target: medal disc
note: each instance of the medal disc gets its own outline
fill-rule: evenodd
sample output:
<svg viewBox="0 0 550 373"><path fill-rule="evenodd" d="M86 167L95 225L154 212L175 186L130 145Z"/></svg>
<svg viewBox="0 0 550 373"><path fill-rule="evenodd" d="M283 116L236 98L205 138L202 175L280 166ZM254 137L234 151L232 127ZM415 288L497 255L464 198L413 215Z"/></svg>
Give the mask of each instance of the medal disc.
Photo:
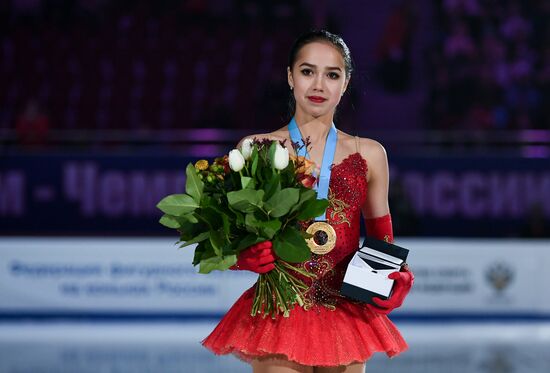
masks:
<svg viewBox="0 0 550 373"><path fill-rule="evenodd" d="M307 228L306 232L314 236L306 240L308 246L312 252L319 255L323 255L331 251L335 247L336 241L336 233L333 227L329 224L325 222L315 222Z"/></svg>

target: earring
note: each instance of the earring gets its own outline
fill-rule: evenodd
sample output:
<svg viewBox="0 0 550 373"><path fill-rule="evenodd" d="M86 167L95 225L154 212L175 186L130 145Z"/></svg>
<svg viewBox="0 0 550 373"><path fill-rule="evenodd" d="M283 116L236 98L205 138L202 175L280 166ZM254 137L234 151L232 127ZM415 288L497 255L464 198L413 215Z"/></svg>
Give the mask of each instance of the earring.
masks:
<svg viewBox="0 0 550 373"><path fill-rule="evenodd" d="M292 91L293 90L293 86L290 86L290 90Z"/></svg>

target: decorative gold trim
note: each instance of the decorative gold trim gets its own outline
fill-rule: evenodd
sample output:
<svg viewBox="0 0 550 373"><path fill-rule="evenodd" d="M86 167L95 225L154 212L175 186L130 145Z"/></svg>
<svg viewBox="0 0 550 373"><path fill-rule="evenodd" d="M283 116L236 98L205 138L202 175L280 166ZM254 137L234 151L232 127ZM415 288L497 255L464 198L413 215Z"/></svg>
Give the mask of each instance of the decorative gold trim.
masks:
<svg viewBox="0 0 550 373"><path fill-rule="evenodd" d="M340 199L336 199L331 189L329 187L329 205L331 209L330 218L332 223L335 224L347 223L349 227L351 227L351 223L343 210L349 208L349 204Z"/></svg>
<svg viewBox="0 0 550 373"><path fill-rule="evenodd" d="M310 298L306 298L302 301L304 302L303 308L305 311L309 311L314 305L314 304L313 300L309 299Z"/></svg>

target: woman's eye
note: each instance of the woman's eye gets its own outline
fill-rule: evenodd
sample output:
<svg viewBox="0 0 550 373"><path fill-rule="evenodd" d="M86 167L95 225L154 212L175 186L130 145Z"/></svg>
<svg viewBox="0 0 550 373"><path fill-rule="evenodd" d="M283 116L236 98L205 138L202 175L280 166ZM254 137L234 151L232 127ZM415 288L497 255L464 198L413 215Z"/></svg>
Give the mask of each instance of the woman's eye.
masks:
<svg viewBox="0 0 550 373"><path fill-rule="evenodd" d="M328 77L331 79L337 79L341 76L338 74L333 72L329 72L331 73L328 73Z"/></svg>
<svg viewBox="0 0 550 373"><path fill-rule="evenodd" d="M311 69L302 69L301 72L302 74L307 76L312 74L313 73Z"/></svg>

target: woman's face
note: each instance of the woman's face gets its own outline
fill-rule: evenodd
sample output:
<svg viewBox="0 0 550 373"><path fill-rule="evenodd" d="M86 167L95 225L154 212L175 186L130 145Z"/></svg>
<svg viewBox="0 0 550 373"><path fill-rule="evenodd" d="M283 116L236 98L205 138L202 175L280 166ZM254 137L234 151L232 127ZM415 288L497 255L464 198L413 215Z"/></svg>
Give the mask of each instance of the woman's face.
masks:
<svg viewBox="0 0 550 373"><path fill-rule="evenodd" d="M293 91L296 102L296 111L301 111L316 118L334 112L336 105L337 107L350 79L346 79L344 60L339 51L334 47L327 43L321 42L312 42L302 47L299 52L293 66L288 68L288 82Z"/></svg>

